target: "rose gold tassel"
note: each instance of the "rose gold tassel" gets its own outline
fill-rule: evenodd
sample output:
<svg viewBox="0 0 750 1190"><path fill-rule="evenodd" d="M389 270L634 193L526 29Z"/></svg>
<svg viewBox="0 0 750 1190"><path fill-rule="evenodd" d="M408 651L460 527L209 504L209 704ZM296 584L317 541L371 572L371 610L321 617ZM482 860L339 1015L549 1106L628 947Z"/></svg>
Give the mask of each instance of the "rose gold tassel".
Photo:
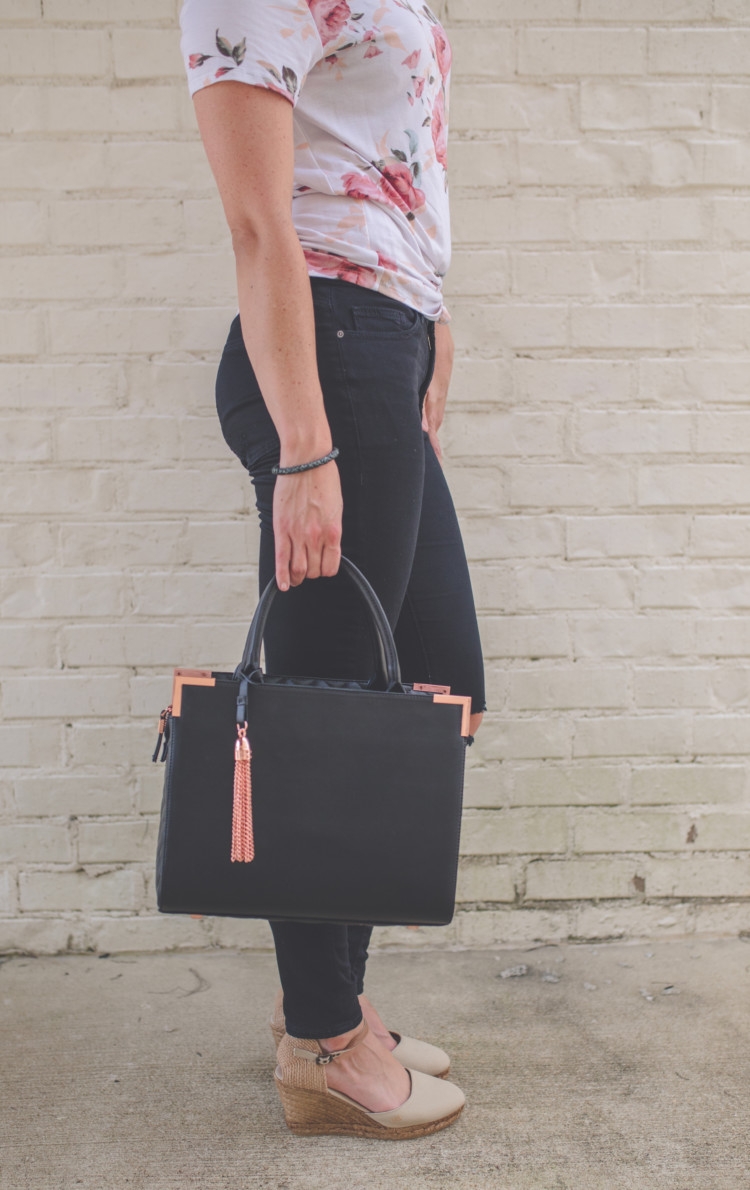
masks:
<svg viewBox="0 0 750 1190"><path fill-rule="evenodd" d="M251 862L255 855L252 819L251 781L250 763L251 759L251 749L246 736L247 724L237 727L238 737L235 746L235 758L231 862Z"/></svg>

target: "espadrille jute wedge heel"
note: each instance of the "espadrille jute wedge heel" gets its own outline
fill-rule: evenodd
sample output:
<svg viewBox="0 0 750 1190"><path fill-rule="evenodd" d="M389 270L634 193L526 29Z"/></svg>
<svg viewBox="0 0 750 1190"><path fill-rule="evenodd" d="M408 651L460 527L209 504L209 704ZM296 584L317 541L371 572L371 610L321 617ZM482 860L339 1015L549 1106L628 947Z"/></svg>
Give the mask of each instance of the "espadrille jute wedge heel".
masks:
<svg viewBox="0 0 750 1190"><path fill-rule="evenodd" d="M397 1043L391 1053L405 1068L418 1071L442 1079L447 1078L450 1072L450 1059L448 1054L439 1047L415 1038L388 1030ZM280 988L277 994L269 1024L277 1052L286 1031L283 1007L283 992Z"/></svg>
<svg viewBox="0 0 750 1190"><path fill-rule="evenodd" d="M398 1107L385 1112L372 1112L346 1095L327 1087L326 1066L361 1043L370 1029L365 1021L361 1030L343 1050L327 1053L316 1040L296 1039L285 1033L279 1046L275 1080L288 1127L297 1135L342 1135L389 1140L410 1139L425 1136L449 1126L459 1117L465 1102L464 1093L454 1084L410 1069L411 1091L406 1101Z"/></svg>

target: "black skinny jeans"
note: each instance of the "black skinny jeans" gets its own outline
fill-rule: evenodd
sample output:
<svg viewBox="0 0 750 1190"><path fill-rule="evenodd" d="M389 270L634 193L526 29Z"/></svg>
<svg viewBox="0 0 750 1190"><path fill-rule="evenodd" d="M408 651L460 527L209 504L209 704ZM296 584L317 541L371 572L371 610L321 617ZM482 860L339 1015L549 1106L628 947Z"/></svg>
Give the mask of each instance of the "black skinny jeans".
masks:
<svg viewBox="0 0 750 1190"><path fill-rule="evenodd" d="M422 405L435 365L434 324L414 308L365 287L338 279L310 278L315 314L318 371L339 468L343 497L342 552L364 572L378 595L394 632L403 680L449 685L454 693L472 695L472 713L486 710L482 652L469 573L456 514L444 474L421 422ZM303 1038L333 1037L356 1027L363 1017L357 997L362 991L371 927L271 921L289 1034ZM363 609L353 585L341 574L308 580L275 597L264 640L266 673L365 678L375 672L375 655ZM260 521L259 590L276 574L272 512L275 478L269 469L280 460L280 443L245 350L238 315L232 323L218 372L216 388L217 409L225 439L251 474ZM425 814L430 813L429 789L425 789Z"/></svg>

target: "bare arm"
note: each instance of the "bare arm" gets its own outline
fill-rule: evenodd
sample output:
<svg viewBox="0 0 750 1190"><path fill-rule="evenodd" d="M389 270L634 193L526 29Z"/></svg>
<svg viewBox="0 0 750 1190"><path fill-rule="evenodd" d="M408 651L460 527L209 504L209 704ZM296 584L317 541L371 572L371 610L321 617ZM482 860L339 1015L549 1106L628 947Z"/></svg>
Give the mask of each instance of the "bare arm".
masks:
<svg viewBox="0 0 750 1190"><path fill-rule="evenodd" d="M291 217L293 178L293 109L283 96L262 87L226 80L198 91L193 98L202 139L220 194L232 238L236 262L239 308L244 342L266 404L281 440L280 466L288 466L318 458L331 450L332 441L318 376L312 296L305 259ZM342 501L338 468L333 461L315 469L276 478L274 501L277 582L282 591L304 579L335 574L339 568Z"/></svg>

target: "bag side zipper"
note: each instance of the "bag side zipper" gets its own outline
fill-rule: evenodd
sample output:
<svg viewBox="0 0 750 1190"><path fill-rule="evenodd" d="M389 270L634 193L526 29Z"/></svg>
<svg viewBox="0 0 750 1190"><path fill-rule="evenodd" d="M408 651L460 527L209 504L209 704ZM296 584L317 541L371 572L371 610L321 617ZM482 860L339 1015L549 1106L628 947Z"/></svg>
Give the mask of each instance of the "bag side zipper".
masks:
<svg viewBox="0 0 750 1190"><path fill-rule="evenodd" d="M159 718L157 742L152 758L152 762L156 763L159 758L159 752L161 747L161 758L162 763L166 760L168 744L171 730L170 727L172 715L172 707L171 703L168 707L161 711Z"/></svg>

